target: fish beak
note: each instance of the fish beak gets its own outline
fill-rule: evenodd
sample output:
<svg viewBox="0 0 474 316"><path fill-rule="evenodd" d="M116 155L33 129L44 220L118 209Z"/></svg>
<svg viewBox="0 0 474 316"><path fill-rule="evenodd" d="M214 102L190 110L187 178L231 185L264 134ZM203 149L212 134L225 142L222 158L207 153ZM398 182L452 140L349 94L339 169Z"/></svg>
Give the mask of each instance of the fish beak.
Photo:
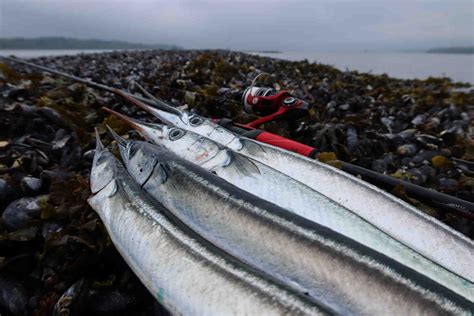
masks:
<svg viewBox="0 0 474 316"><path fill-rule="evenodd" d="M108 112L117 117L129 125L140 133L146 140L151 141L157 141L164 137L164 130L165 126L162 124L151 123L147 123L134 119L105 107L101 108Z"/></svg>
<svg viewBox="0 0 474 316"><path fill-rule="evenodd" d="M98 153L104 150L105 148L105 147L102 142L100 138L100 136L96 127L95 129L96 143L96 147L95 152Z"/></svg>
<svg viewBox="0 0 474 316"><path fill-rule="evenodd" d="M114 176L114 166L116 165L116 161L114 157L110 151L104 146L100 138L97 128L95 129L96 141L96 147L90 176L91 190L92 194L96 194L109 184L112 180Z"/></svg>
<svg viewBox="0 0 474 316"><path fill-rule="evenodd" d="M158 118L163 122L167 124L174 125L179 125L179 124L184 116L183 112L158 99L154 96L152 100L156 107L146 104L140 101L129 94L126 93L117 89L113 89L114 93L116 93L140 108ZM146 95L151 95L148 91ZM142 86L136 85L140 88Z"/></svg>
<svg viewBox="0 0 474 316"><path fill-rule="evenodd" d="M106 125L107 128L109 132L117 143L121 155L123 160L126 161L128 161L128 147L129 141L123 138L116 133L110 126Z"/></svg>
<svg viewBox="0 0 474 316"><path fill-rule="evenodd" d="M93 160L93 166L97 165L98 160L101 155L106 149L101 140L97 128L95 128L96 143L96 147Z"/></svg>

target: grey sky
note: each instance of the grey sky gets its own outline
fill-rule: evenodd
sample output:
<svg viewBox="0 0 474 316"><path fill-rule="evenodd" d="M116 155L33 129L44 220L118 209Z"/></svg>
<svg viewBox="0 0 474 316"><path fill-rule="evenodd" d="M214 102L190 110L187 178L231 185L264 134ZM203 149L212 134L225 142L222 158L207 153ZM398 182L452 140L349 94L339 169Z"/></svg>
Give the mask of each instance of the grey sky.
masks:
<svg viewBox="0 0 474 316"><path fill-rule="evenodd" d="M355 1L329 0L283 1L257 0L253 1L235 0L127 0L0 0L0 37L15 37L60 36L84 38L116 39L137 42L174 44L189 48L269 49L301 51L328 51L374 49L380 50L429 48L435 46L473 45L474 41L474 0L392 0L361 0Z"/></svg>

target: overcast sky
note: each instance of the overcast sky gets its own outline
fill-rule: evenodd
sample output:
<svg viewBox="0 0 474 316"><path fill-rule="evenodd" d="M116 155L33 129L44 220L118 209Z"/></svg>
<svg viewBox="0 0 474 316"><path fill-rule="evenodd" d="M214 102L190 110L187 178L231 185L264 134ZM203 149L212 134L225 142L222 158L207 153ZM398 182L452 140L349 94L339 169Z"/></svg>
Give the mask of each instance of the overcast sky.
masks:
<svg viewBox="0 0 474 316"><path fill-rule="evenodd" d="M437 46L472 45L474 41L474 0L356 0L352 1L332 0L281 1L259 0L249 1L237 0L64 0L0 0L0 37L17 37L60 36L83 38L116 39L137 42L174 44L189 48L222 48L250 50L328 51L421 49Z"/></svg>

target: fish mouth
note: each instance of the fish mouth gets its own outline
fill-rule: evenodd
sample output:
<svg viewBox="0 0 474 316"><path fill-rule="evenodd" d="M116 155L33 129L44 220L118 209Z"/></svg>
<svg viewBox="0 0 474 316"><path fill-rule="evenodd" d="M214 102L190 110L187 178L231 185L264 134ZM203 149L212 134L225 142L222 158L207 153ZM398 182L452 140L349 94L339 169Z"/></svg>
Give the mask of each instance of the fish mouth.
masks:
<svg viewBox="0 0 474 316"><path fill-rule="evenodd" d="M111 181L113 181L113 176L108 179L98 175L104 172L108 167L115 168L112 166L106 166L110 162L106 159L113 159L112 154L103 144L100 138L97 128L95 128L96 143L96 147L94 156L93 161L93 167L91 173L91 189L92 197L98 193L108 186Z"/></svg>
<svg viewBox="0 0 474 316"><path fill-rule="evenodd" d="M121 156L124 161L124 162L128 161L128 147L129 141L120 136L108 125L106 125L107 128L109 132L113 138L117 143L120 153Z"/></svg>
<svg viewBox="0 0 474 316"><path fill-rule="evenodd" d="M96 141L96 146L95 153L101 152L105 150L105 147L102 142L100 138L100 136L97 128L94 129L95 133Z"/></svg>
<svg viewBox="0 0 474 316"><path fill-rule="evenodd" d="M156 137L161 138L165 137L164 125L156 123L149 123L134 119L115 111L105 107L102 107L103 110L115 116L129 125L134 129L138 131L138 133L148 141L152 141Z"/></svg>

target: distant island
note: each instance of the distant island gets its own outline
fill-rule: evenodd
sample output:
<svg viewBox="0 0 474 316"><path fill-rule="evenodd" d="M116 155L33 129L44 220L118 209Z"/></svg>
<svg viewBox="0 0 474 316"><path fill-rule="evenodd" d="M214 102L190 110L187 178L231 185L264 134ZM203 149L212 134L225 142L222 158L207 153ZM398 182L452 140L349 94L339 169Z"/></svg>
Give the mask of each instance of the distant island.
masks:
<svg viewBox="0 0 474 316"><path fill-rule="evenodd" d="M474 54L474 46L463 46L461 47L443 47L433 48L428 50L427 53L436 53L455 54Z"/></svg>
<svg viewBox="0 0 474 316"><path fill-rule="evenodd" d="M281 54L282 52L283 51L273 50L260 50L258 51L252 51L250 52L257 53L272 54Z"/></svg>
<svg viewBox="0 0 474 316"><path fill-rule="evenodd" d="M181 47L173 45L163 44L149 44L133 43L124 41L89 39L79 39L59 37L41 37L39 38L0 38L0 49L182 49Z"/></svg>

